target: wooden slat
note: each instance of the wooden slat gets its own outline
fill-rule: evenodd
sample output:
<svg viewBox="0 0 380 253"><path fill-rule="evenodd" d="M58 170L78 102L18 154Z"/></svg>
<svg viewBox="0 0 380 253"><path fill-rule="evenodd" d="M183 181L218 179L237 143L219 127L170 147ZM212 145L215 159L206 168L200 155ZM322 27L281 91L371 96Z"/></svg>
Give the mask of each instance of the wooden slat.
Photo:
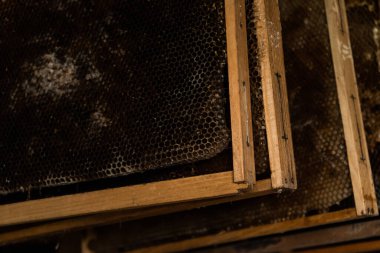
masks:
<svg viewBox="0 0 380 253"><path fill-rule="evenodd" d="M251 185L255 183L254 154L251 110L250 95L250 88L248 62L248 57L245 8L245 0L225 0L226 27L227 39L227 53L228 65L229 87L232 138L233 156L234 178L235 182L247 182Z"/></svg>
<svg viewBox="0 0 380 253"><path fill-rule="evenodd" d="M284 63L283 56L281 25L279 8L277 0L251 0L255 1L255 5L257 29L257 36L260 53L260 57L262 81L264 107L267 131L268 147L270 163L272 183L273 188L283 188L296 189L297 187L292 137L290 123Z"/></svg>
<svg viewBox="0 0 380 253"><path fill-rule="evenodd" d="M332 253L330 252L337 253L349 253L380 252L380 240L374 240L372 241L360 242L344 245L340 245L322 248L323 249L318 249L302 251L298 251L301 253Z"/></svg>
<svg viewBox="0 0 380 253"><path fill-rule="evenodd" d="M351 220L357 218L356 211L354 208L341 211L312 216L283 222L237 230L201 237L170 243L160 245L136 250L131 252L141 253L160 252L176 252L187 251L193 249L217 245L234 242L251 238L275 234L299 229L308 228L321 225Z"/></svg>
<svg viewBox="0 0 380 253"><path fill-rule="evenodd" d="M365 134L358 91L351 47L349 31L344 0L325 0L326 14L327 16L331 47L338 93L340 108L342 117L348 157L354 196L358 215L378 215L378 210L374 186Z"/></svg>
<svg viewBox="0 0 380 253"><path fill-rule="evenodd" d="M173 213L211 205L216 205L230 201L234 201L271 194L275 192L272 188L270 179L258 181L248 193L236 195L229 197L206 200L182 203L170 205L146 208L142 209L112 212L90 215L62 220L48 222L43 224L33 225L20 229L10 230L6 232L0 233L0 245L18 242L41 236L44 236L64 231L69 231L102 225L105 225L134 220L154 216Z"/></svg>
<svg viewBox="0 0 380 253"><path fill-rule="evenodd" d="M186 201L208 199L208 198L228 196L238 194L247 189L247 184L237 184L233 182L233 172L224 172L207 175L158 182L141 185L131 186L70 195L51 198L4 205L0 206L0 227L10 225L33 222L45 220L69 217L125 209L133 209L147 207L155 205L161 205Z"/></svg>
<svg viewBox="0 0 380 253"><path fill-rule="evenodd" d="M248 240L242 242L230 244L216 248L213 251L208 249L203 252L234 252L234 250L243 248L248 249L253 252L258 251L261 253L284 252L300 252L300 250L305 250L317 247L325 247L329 248L332 245L347 243L354 241L371 239L380 237L380 220L376 219L377 220L363 221L361 220L357 222L353 223L330 226L321 228L278 235L274 236L270 236L263 238L259 238ZM336 251L328 251L332 253Z"/></svg>

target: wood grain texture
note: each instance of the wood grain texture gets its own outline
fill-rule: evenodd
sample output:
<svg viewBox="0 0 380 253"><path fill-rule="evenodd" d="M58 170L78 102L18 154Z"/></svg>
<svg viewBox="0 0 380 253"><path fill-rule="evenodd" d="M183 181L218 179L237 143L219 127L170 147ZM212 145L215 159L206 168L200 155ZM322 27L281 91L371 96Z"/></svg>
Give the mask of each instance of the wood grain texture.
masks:
<svg viewBox="0 0 380 253"><path fill-rule="evenodd" d="M90 192L44 199L4 205L0 206L0 227L5 226L23 223L27 223L59 218L65 218L74 216L126 209L133 209L180 202L218 197L228 196L238 194L242 191L247 189L247 184L237 184L233 182L233 177L232 172L226 172L158 182L141 185L131 186Z"/></svg>
<svg viewBox="0 0 380 253"><path fill-rule="evenodd" d="M41 224L36 224L20 229L9 230L5 232L0 233L0 245L18 242L37 237L44 236L65 231L71 231L95 226L106 225L135 220L164 214L168 214L202 207L224 203L230 201L235 201L275 193L271 186L271 180L269 179L258 181L249 192L228 197L205 200L201 200L189 202L146 208L135 210L128 210L118 211L75 217L63 220L52 221Z"/></svg>
<svg viewBox="0 0 380 253"><path fill-rule="evenodd" d="M331 47L340 108L342 117L350 171L356 208L358 215L378 215L378 210L371 168L363 122L357 84L353 59L347 18L345 4L345 0L325 0L326 14L327 16Z"/></svg>
<svg viewBox="0 0 380 253"><path fill-rule="evenodd" d="M379 252L380 250L380 240L374 240L372 241L360 242L344 245L340 245L322 248L322 249L307 250L303 251L299 251L299 252L304 253L332 253L330 252L339 253L352 253L373 252Z"/></svg>
<svg viewBox="0 0 380 253"><path fill-rule="evenodd" d="M255 2L257 25L257 31L258 43L260 51L260 58L262 81L264 107L267 130L267 135L271 174L273 188L284 188L295 189L297 188L295 163L289 112L284 64L280 15L278 0L254 0Z"/></svg>
<svg viewBox="0 0 380 253"><path fill-rule="evenodd" d="M318 247L320 248L324 247L328 248L332 245L347 243L354 241L371 239L380 237L380 220L376 219L372 220L366 221L359 220L358 222L346 224L347 223L324 227L316 229L295 232L262 238L257 238L241 242L219 247L214 250L207 249L199 253L208 252L237 252L242 253L248 250L252 252L259 251L260 253L283 252L291 252L305 250Z"/></svg>
<svg viewBox="0 0 380 253"><path fill-rule="evenodd" d="M245 0L225 0L227 47L228 73L229 81L229 89L231 120L232 140L233 156L234 178L235 182L246 182L252 185L256 180L255 176L252 122L250 96L247 38L246 25Z"/></svg>
<svg viewBox="0 0 380 253"><path fill-rule="evenodd" d="M276 234L294 230L313 227L333 223L351 220L357 218L356 211L355 209L348 209L336 212L317 215L283 222L260 226L253 227L216 234L187 240L164 244L146 248L138 249L132 252L139 253L162 252L179 252L199 248L224 244L261 236Z"/></svg>

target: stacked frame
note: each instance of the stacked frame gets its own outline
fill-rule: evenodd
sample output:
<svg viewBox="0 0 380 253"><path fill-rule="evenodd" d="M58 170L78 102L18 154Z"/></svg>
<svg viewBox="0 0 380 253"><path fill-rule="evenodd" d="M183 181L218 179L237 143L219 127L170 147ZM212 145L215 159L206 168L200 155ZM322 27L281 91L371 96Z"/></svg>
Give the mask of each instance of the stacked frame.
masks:
<svg viewBox="0 0 380 253"><path fill-rule="evenodd" d="M273 217L273 221L269 224L262 224L241 229L235 229L216 234L212 233L208 235L183 240L138 248L132 252L171 252L218 245L252 238L276 234L307 228L336 223L378 215L379 213L374 186L361 112L350 39L345 0L323 0L325 14L326 14L332 59L335 75L335 79L343 128L349 171L351 179L353 199L351 204L344 204L342 209L328 211L299 218L285 220L281 217ZM236 225L231 219L230 224L226 219L227 227ZM244 203L250 208L255 208L255 206ZM308 11L317 11L311 7ZM289 211L292 207L292 203L289 203ZM202 213L193 217L202 217ZM242 206L234 208L238 211ZM207 211L203 212L207 217ZM245 211L251 215L252 212ZM206 228L208 224L203 224Z"/></svg>
<svg viewBox="0 0 380 253"><path fill-rule="evenodd" d="M255 131L252 127L249 78L245 8L245 2L241 0L225 0L225 4L229 85L233 155L233 171L177 179L96 191L2 205L0 207L0 227L87 215L124 210L126 215L135 218L165 213L234 200L264 195L281 191L285 189L296 189L296 182L292 140L290 130L290 122L287 103L286 85L281 42L281 32L278 5L273 2L268 5L264 4L255 4L257 15L257 31L260 63L265 112L271 175L269 178L256 181L254 165L253 142L253 135ZM171 204L182 203L173 208ZM146 210L150 207L154 209Z"/></svg>
<svg viewBox="0 0 380 253"><path fill-rule="evenodd" d="M344 0L325 0L324 4L330 38L330 42L332 54L332 61L334 66L337 89L338 107L340 111L348 161L348 168L351 178L353 202L344 206L339 210L325 211L321 213L308 215L308 216L284 221L282 217L269 224L263 224L239 229L239 224L233 224L234 220L244 220L245 216L238 219L231 218L230 212L224 219L217 219L215 211L221 210L224 206L217 206L213 209L198 210L194 213L187 212L189 222L202 218L204 224L193 225L193 231L206 227L213 229L216 223L225 222L224 227L237 226L230 231L225 229L215 230L210 234L205 236L198 236L191 234L192 239L182 239L176 242L171 241L157 245L149 245L142 248L137 247L136 252L172 252L216 245L256 237L280 233L288 231L346 221L365 217L378 215L378 209L364 136L363 125L356 84L356 80L349 37L349 32ZM260 206L250 205L247 201L243 204L237 202L235 207L223 209L233 211L234 216L244 215L243 211L239 212L245 204L248 214L252 215L252 210ZM86 225L96 225L96 216L92 216L93 222L89 216ZM186 221L175 224L177 237L179 235L178 227L186 226ZM169 220L164 226L168 231L171 224ZM64 223L56 223L51 225L64 227ZM173 216L166 216L171 220L180 221ZM265 4L270 1L260 0L261 4ZM290 210L294 203L288 203ZM70 220L78 225L79 221ZM124 219L120 213L119 219ZM276 4L277 0L270 0ZM170 232L166 231L166 238ZM156 223L146 222L151 225ZM32 231L27 229L22 232ZM177 216L183 217L183 213ZM46 224L45 229L50 228ZM246 219L255 219L247 217Z"/></svg>

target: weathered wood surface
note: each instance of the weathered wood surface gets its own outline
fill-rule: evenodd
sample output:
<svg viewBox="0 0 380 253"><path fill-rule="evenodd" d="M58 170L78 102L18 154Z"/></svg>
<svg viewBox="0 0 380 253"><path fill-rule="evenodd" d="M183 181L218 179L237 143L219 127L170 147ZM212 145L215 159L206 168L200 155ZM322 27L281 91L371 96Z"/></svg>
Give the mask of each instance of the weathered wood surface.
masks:
<svg viewBox="0 0 380 253"><path fill-rule="evenodd" d="M244 0L225 0L227 47L228 71L231 121L234 177L235 182L247 182L251 185L255 183L254 152L253 144L252 116L250 98L250 93L248 61L247 37L246 28L246 17Z"/></svg>
<svg viewBox="0 0 380 253"><path fill-rule="evenodd" d="M279 235L271 236L243 241L219 247L214 250L211 247L204 250L200 250L200 252L221 252L219 251L242 253L251 251L263 253L276 252L289 252L297 250L296 252L316 247L329 248L335 244L348 243L351 241L370 239L380 237L380 220L375 219L367 221L359 221L328 226L319 227L312 230L301 231Z"/></svg>
<svg viewBox="0 0 380 253"><path fill-rule="evenodd" d="M23 223L27 223L62 218L112 211L142 208L151 206L168 204L200 199L207 199L215 197L229 196L238 194L247 189L247 184L237 184L233 182L233 176L231 171L221 173L178 179L140 185L124 187L70 195L3 205L0 206L0 227Z"/></svg>
<svg viewBox="0 0 380 253"><path fill-rule="evenodd" d="M267 130L267 135L271 174L273 188L284 188L297 189L296 171L293 148L292 132L291 131L287 89L286 84L282 38L282 33L280 15L278 0L254 0L254 6L256 12L257 34L258 44L260 51L259 57L261 66L262 83L264 107Z"/></svg>
<svg viewBox="0 0 380 253"><path fill-rule="evenodd" d="M220 245L225 243L229 243L250 238L281 233L298 229L307 228L333 223L350 220L356 217L356 209L349 209L340 212L330 213L312 216L289 221L249 228L226 232L213 235L196 238L154 246L146 248L138 249L131 252L173 252L184 251L192 249L210 246Z"/></svg>
<svg viewBox="0 0 380 253"><path fill-rule="evenodd" d="M378 209L373 179L365 134L360 102L352 53L346 9L344 0L325 0L325 5L330 37L330 42L332 53L340 107L342 117L350 171L355 201L358 215L378 215Z"/></svg>
<svg viewBox="0 0 380 253"><path fill-rule="evenodd" d="M19 242L38 237L45 236L65 231L73 231L90 227L112 224L136 220L149 217L183 211L233 201L249 198L257 197L269 194L275 193L271 186L271 179L257 181L257 182L250 191L244 194L239 194L231 197L211 199L212 200L202 200L190 202L146 208L135 210L124 210L91 215L86 215L62 220L50 221L44 223L28 225L22 228L18 228L12 229L12 227L2 232L0 230L0 245L10 243Z"/></svg>

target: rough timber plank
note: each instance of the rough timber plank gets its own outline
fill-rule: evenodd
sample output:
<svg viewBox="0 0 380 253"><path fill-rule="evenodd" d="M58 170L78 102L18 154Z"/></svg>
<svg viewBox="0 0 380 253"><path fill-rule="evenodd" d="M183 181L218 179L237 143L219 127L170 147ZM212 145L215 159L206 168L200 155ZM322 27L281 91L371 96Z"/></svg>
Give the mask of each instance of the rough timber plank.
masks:
<svg viewBox="0 0 380 253"><path fill-rule="evenodd" d="M360 240L366 240L380 237L380 220L375 219L367 221L360 220L354 223L346 223L309 230L293 232L285 234L281 234L274 236L270 236L263 238L259 238L251 239L219 247L211 250L209 249L202 251L199 253L208 252L233 252L238 249L245 248L250 250L253 252L258 251L261 253L284 252L301 252L299 251L318 247L329 248L333 245L348 243ZM336 251L327 251L331 253Z"/></svg>
<svg viewBox="0 0 380 253"><path fill-rule="evenodd" d="M357 85L354 66L347 18L345 4L345 0L325 0L326 14L327 16L331 47L339 100L342 118L347 149L348 158L357 214L362 216L369 215L378 215L378 210L370 162L366 140Z"/></svg>
<svg viewBox="0 0 380 253"><path fill-rule="evenodd" d="M63 220L46 222L46 223L34 225L20 229L10 230L6 232L0 233L0 245L18 242L37 237L44 236L65 231L77 230L94 226L105 225L128 221L154 216L173 213L211 205L215 205L231 201L235 201L247 198L257 197L275 193L271 186L271 180L269 179L258 181L249 192L228 197L222 198L181 203L163 206L153 207L135 210L128 210L112 212L75 217Z"/></svg>
<svg viewBox="0 0 380 253"><path fill-rule="evenodd" d="M261 69L265 115L267 128L268 149L269 153L272 183L273 188L284 188L297 189L295 162L294 159L293 146L288 105L287 93L283 53L280 14L278 0L253 0L255 4L257 20L257 34L260 51Z"/></svg>
<svg viewBox="0 0 380 253"><path fill-rule="evenodd" d="M328 253L332 252L337 253L352 253L373 252L379 252L380 250L380 240L371 240L373 241L358 242L344 245L340 245L322 248L323 249L318 249L302 251L298 251L301 253Z"/></svg>
<svg viewBox="0 0 380 253"><path fill-rule="evenodd" d="M251 238L275 234L282 233L289 231L300 229L313 227L322 225L351 220L357 218L356 210L353 208L331 213L327 213L278 223L253 227L206 236L175 242L155 246L146 248L138 249L132 252L138 253L163 252L174 252L187 251L193 249L217 245L234 242Z"/></svg>
<svg viewBox="0 0 380 253"><path fill-rule="evenodd" d="M27 201L21 203L9 204L0 206L0 227L5 226L61 218L105 212L126 209L134 209L152 206L196 200L235 195L247 189L247 184L237 184L233 182L233 177L232 172L219 173L152 183L97 191L38 200Z"/></svg>
<svg viewBox="0 0 380 253"><path fill-rule="evenodd" d="M246 30L245 0L225 0L226 22L227 44L228 73L229 79L229 87L232 137L234 175L234 182L247 182L251 185L255 183L254 153L251 110L249 77L248 60L247 35Z"/></svg>

